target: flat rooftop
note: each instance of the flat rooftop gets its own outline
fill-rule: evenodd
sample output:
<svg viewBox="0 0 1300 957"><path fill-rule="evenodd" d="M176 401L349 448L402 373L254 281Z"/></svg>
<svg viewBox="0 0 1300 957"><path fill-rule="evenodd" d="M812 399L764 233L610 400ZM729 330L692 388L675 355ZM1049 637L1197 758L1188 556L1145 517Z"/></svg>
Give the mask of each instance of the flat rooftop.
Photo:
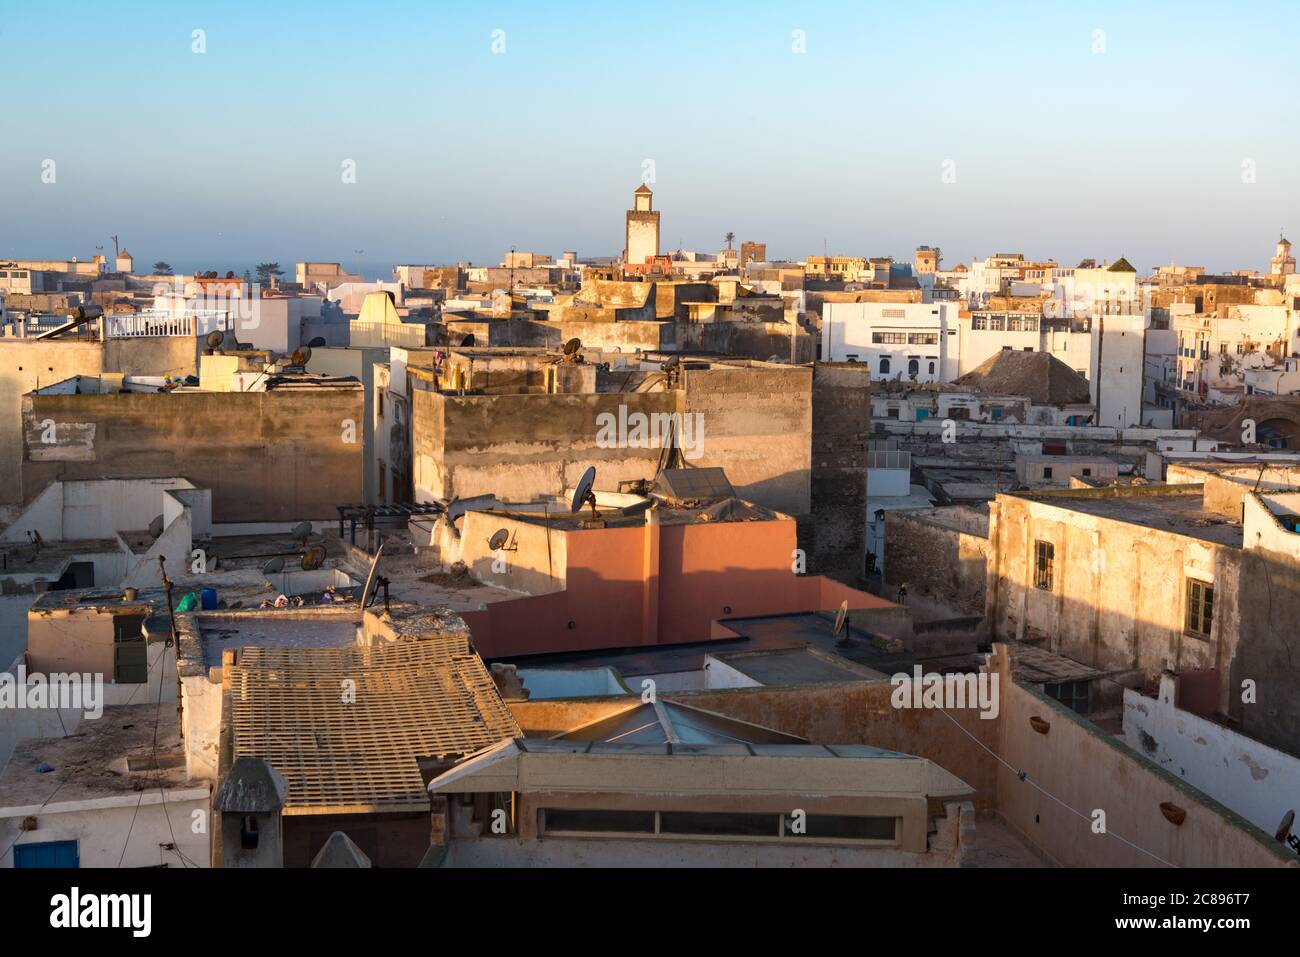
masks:
<svg viewBox="0 0 1300 957"><path fill-rule="evenodd" d="M733 653L715 656L720 661L767 687L837 684L877 679L888 676L844 659L830 656L815 649L806 647L765 651Z"/></svg>
<svg viewBox="0 0 1300 957"><path fill-rule="evenodd" d="M7 542L0 544L0 578L38 574L49 575L60 573L69 560L87 556L120 553L120 547L115 539L85 539L81 540L46 542L38 549L26 542Z"/></svg>
<svg viewBox="0 0 1300 957"><path fill-rule="evenodd" d="M106 707L100 719L84 719L73 734L63 737L27 739L19 742L0 776L0 807L11 809L32 809L65 803L131 795L147 790L206 787L205 783L187 784L182 741L174 701ZM36 769L44 764L54 769L43 773ZM157 749L155 758L154 740L155 724L157 728Z"/></svg>
<svg viewBox="0 0 1300 957"><path fill-rule="evenodd" d="M222 651L230 648L331 649L355 647L357 626L361 624L362 612L358 604L353 604L339 609L275 609L257 613L243 613L203 612L197 618L204 660L207 667L219 667L222 661Z"/></svg>
<svg viewBox="0 0 1300 957"><path fill-rule="evenodd" d="M815 683L869 680L909 670L919 661L929 670L962 672L976 670L975 653L932 657L918 656L907 652L891 653L872 642L875 635L849 625L845 632L850 644L838 646L834 634L834 614L826 611L720 620L738 636L685 644L502 657L490 660L516 664L521 670L535 670L612 667L628 680L641 676L700 671L708 657L719 658L734 666L731 655L774 654L767 663L755 662L746 666L765 673L768 681L753 675L761 684L792 685L807 679ZM829 662L829 671L796 653L812 652L822 663Z"/></svg>
<svg viewBox="0 0 1300 957"><path fill-rule="evenodd" d="M1149 485L1036 493L1013 493L1018 497L1027 498L1065 509L1181 535L1224 546L1239 548L1243 545L1242 524L1203 510L1203 491L1201 485L1156 486Z"/></svg>
<svg viewBox="0 0 1300 957"><path fill-rule="evenodd" d="M674 507L661 501L655 506L661 525L712 524L732 522L778 521L786 518L782 514L738 498L725 498L697 507ZM488 509L482 510L529 524L548 527L558 531L586 531L591 518L591 510L585 506L580 512L541 513ZM606 528L639 527L645 524L644 510L627 516L618 508L598 507L596 513Z"/></svg>

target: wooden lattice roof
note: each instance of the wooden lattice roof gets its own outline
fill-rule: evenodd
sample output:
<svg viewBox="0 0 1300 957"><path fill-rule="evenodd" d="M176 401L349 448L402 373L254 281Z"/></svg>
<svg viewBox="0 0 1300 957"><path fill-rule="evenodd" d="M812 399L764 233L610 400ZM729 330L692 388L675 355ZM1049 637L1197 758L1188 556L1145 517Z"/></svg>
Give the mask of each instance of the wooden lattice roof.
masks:
<svg viewBox="0 0 1300 957"><path fill-rule="evenodd" d="M462 643L434 639L340 649L244 648L230 671L229 705L234 757L263 757L289 784L284 814L364 813L428 808L429 801L418 763L420 758L447 759L466 755L521 733L514 717L502 701L482 660Z"/></svg>

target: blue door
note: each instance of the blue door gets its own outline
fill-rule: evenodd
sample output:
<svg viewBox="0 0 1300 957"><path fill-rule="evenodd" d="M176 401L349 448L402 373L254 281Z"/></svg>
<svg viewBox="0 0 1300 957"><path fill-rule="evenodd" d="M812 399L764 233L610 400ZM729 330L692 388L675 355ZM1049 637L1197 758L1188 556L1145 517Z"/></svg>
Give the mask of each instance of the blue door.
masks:
<svg viewBox="0 0 1300 957"><path fill-rule="evenodd" d="M14 868L78 868L79 864L78 841L64 841L24 844L14 846Z"/></svg>

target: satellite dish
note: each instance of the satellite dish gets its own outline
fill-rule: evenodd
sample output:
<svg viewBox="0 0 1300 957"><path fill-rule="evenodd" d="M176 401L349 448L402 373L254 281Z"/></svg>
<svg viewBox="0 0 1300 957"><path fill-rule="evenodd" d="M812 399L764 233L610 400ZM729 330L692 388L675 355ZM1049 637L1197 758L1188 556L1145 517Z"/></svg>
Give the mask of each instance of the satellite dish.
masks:
<svg viewBox="0 0 1300 957"><path fill-rule="evenodd" d="M290 532L295 541L305 542L313 534L313 527L311 521L303 521L294 526Z"/></svg>
<svg viewBox="0 0 1300 957"><path fill-rule="evenodd" d="M1285 814L1278 829L1275 834L1276 839L1281 842L1286 843L1291 831L1295 818L1295 812L1293 808Z"/></svg>
<svg viewBox="0 0 1300 957"><path fill-rule="evenodd" d="M308 344L308 348L319 348L327 346L327 341L324 337L318 336L310 340Z"/></svg>
<svg viewBox="0 0 1300 957"><path fill-rule="evenodd" d="M159 515L151 521L148 531L151 538L156 539L160 537L165 527L165 520L163 515Z"/></svg>
<svg viewBox="0 0 1300 957"><path fill-rule="evenodd" d="M289 363L294 366L303 367L309 362L313 352L309 346L302 346L295 350Z"/></svg>
<svg viewBox="0 0 1300 957"><path fill-rule="evenodd" d="M220 330L215 330L206 336L206 344L208 349L214 352L219 349L224 340L224 332Z"/></svg>
<svg viewBox="0 0 1300 957"><path fill-rule="evenodd" d="M495 532L490 538L488 543L491 551L495 552L505 547L509 540L509 533L507 529L503 528Z"/></svg>
<svg viewBox="0 0 1300 957"><path fill-rule="evenodd" d="M278 573L283 571L285 563L283 557L275 557L266 562L262 569L263 575L269 575Z"/></svg>
<svg viewBox="0 0 1300 957"><path fill-rule="evenodd" d="M464 336L460 343L461 347L471 347L476 345L475 334L471 333Z"/></svg>
<svg viewBox="0 0 1300 957"><path fill-rule="evenodd" d="M578 353L582 346L581 340L575 337L566 341L563 347L563 352L565 356L572 357Z"/></svg>
<svg viewBox="0 0 1300 957"><path fill-rule="evenodd" d="M596 499L592 489L596 473L593 465L585 471L576 488L571 503L571 512L578 513L584 504L590 503L594 519L596 515Z"/></svg>
<svg viewBox="0 0 1300 957"><path fill-rule="evenodd" d="M370 604L372 593L376 590L379 563L385 542L381 541L372 560L362 591L359 603L363 610Z"/></svg>
<svg viewBox="0 0 1300 957"><path fill-rule="evenodd" d="M841 636L847 622L848 610L848 601L844 600L841 604L835 619L833 634L837 641L837 643L843 640Z"/></svg>
<svg viewBox="0 0 1300 957"><path fill-rule="evenodd" d="M316 545L306 550L301 557L301 564L303 569L308 571L320 568L323 564L326 557L326 548L322 545Z"/></svg>

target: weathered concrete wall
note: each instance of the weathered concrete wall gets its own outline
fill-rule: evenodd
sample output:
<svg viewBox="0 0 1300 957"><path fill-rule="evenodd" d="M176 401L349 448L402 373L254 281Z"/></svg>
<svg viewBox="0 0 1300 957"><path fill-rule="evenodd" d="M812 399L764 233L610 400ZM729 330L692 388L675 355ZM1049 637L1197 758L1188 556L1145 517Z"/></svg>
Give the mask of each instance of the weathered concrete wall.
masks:
<svg viewBox="0 0 1300 957"><path fill-rule="evenodd" d="M212 519L217 522L255 522L337 518L336 505L362 500L364 398L359 386L353 389L288 390L251 393L131 393L92 395L28 395L23 398L23 446L22 485L26 501L33 499L53 480L179 476L212 491ZM42 441L49 433L46 422L54 422L54 443Z"/></svg>
<svg viewBox="0 0 1300 957"><path fill-rule="evenodd" d="M1237 721L1237 727L1244 733L1264 743L1300 755L1300 563L1290 556L1249 548L1241 552L1234 603L1239 614L1239 638L1221 666L1222 685L1219 709ZM1255 702L1243 702L1244 681L1254 682Z"/></svg>
<svg viewBox="0 0 1300 957"><path fill-rule="evenodd" d="M811 509L812 368L757 364L751 366L715 366L706 370L686 369L683 375L686 414L703 414L703 454L690 463L697 467L722 466L740 497L794 516L807 514Z"/></svg>
<svg viewBox="0 0 1300 957"><path fill-rule="evenodd" d="M1206 511L1221 515L1235 521L1240 521L1242 517L1242 498L1253 491L1278 490L1300 488L1300 468L1280 466L1269 467L1249 466L1244 468L1209 472L1192 472L1191 482L1204 482L1204 507ZM1175 466L1170 466L1169 484L1175 484Z"/></svg>
<svg viewBox="0 0 1300 957"><path fill-rule="evenodd" d="M800 544L808 558L808 570L855 586L861 579L865 568L866 539L867 453L870 422L870 371L862 365L820 363L813 366L811 461L810 489L812 521L800 524Z"/></svg>
<svg viewBox="0 0 1300 957"><path fill-rule="evenodd" d="M1236 593L1240 550L1160 529L1067 509L1068 499L1036 499L1000 494L991 510L989 612L994 635L1022 640L1045 640L1049 649L1105 671L1137 670L1151 676L1165 669L1213 669L1232 658L1238 632ZM1185 588L1187 575L1213 584L1215 604L1212 638L1207 640L1185 634ZM1034 582L1034 547L1039 539L1054 545L1052 589L1039 589ZM1128 495L1171 495L1165 487L1153 486L1147 490L1124 490ZM1053 493L1058 496L1106 494L1091 490ZM1186 494L1200 496L1199 487L1188 487Z"/></svg>
<svg viewBox="0 0 1300 957"><path fill-rule="evenodd" d="M627 413L670 414L677 411L679 393L565 395L551 394L460 396L418 391L413 393L414 486L417 500L467 498L479 495L494 495L503 502L526 502L571 492L588 466L597 467L596 487L600 490L617 490L619 481L653 478L661 451L658 447L598 447L601 413L619 416L619 405L627 406Z"/></svg>
<svg viewBox="0 0 1300 957"><path fill-rule="evenodd" d="M1297 866L1295 855L1247 821L1126 747L1120 739L1101 730L1054 700L1006 679L1003 674L997 750L1006 763L1027 777L1023 780L1004 764L997 767L997 809L1005 821L1056 862L1069 867L1162 867L1164 861L1179 867L1258 867ZM1175 825L1161 812L1161 803L1173 804L1187 812L1183 824ZM1105 834L1092 831L1095 811L1105 811ZM1034 715L1049 722L1047 734L1040 734L1029 722ZM1149 852L1138 851L1115 834Z"/></svg>
<svg viewBox="0 0 1300 957"><path fill-rule="evenodd" d="M886 584L894 588L906 583L909 595L924 597L960 615L980 615L984 614L989 546L987 517L971 510L957 506L911 512L886 512L885 551Z"/></svg>
<svg viewBox="0 0 1300 957"><path fill-rule="evenodd" d="M159 336L156 337L108 339L103 343L104 355L104 371L134 376L186 376L196 374L203 341L197 337L181 336Z"/></svg>
<svg viewBox="0 0 1300 957"><path fill-rule="evenodd" d="M1268 833L1273 833L1287 811L1294 808L1296 795L1300 793L1300 759L1267 746L1218 723L1175 706L1175 678L1164 675L1157 698L1151 698L1132 690L1124 690L1123 738L1131 748L1228 807Z"/></svg>
<svg viewBox="0 0 1300 957"><path fill-rule="evenodd" d="M704 323L678 323L678 337L683 350L697 350L730 356L766 361L774 357L782 361L809 363L815 359L815 344L812 338L803 328L787 322L724 321ZM795 337L794 355L791 352L791 335Z"/></svg>
<svg viewBox="0 0 1300 957"><path fill-rule="evenodd" d="M0 504L20 504L23 500L21 477L22 453L22 396L36 388L49 385L77 375L97 375L106 370L103 344L97 341L81 342L77 341L8 339L0 338Z"/></svg>
<svg viewBox="0 0 1300 957"><path fill-rule="evenodd" d="M84 802L54 802L39 812L37 832L21 832L22 817L0 819L0 846L7 849L16 843L74 840L78 842L79 866L83 868L135 868L158 867L161 857L170 867L209 866L208 834L194 834L192 826L197 814L206 816L209 805L207 789L203 786L181 789L170 788L164 799L156 786L138 796L122 797L118 805L110 807L87 807ZM9 849L0 859L0 868L13 867L13 851ZM184 860L176 852L162 848L177 843Z"/></svg>

